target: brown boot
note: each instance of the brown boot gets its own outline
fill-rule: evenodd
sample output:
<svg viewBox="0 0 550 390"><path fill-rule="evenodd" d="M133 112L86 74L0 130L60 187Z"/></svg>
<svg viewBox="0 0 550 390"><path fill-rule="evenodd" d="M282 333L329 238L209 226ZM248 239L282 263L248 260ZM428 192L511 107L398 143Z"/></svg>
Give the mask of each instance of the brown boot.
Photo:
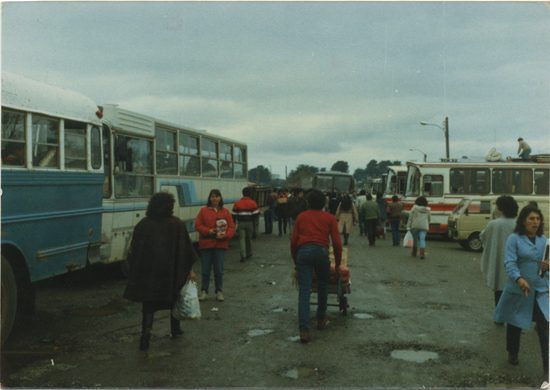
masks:
<svg viewBox="0 0 550 390"><path fill-rule="evenodd" d="M323 330L325 327L328 320L328 317L323 318L325 319L317 319L317 329L319 330Z"/></svg>
<svg viewBox="0 0 550 390"><path fill-rule="evenodd" d="M415 257L416 257L417 253L417 248L415 247L413 247L411 253L412 256Z"/></svg>
<svg viewBox="0 0 550 390"><path fill-rule="evenodd" d="M301 331L300 334L300 342L303 343L307 343L311 341L312 341L310 335L309 336L309 331Z"/></svg>
<svg viewBox="0 0 550 390"><path fill-rule="evenodd" d="M420 259L424 259L425 251L425 249L424 248L420 248Z"/></svg>

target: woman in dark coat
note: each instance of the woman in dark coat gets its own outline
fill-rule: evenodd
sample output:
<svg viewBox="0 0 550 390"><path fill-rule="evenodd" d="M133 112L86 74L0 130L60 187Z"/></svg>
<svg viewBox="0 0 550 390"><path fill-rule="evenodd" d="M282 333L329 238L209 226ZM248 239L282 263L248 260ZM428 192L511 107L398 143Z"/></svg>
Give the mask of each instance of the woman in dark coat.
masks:
<svg viewBox="0 0 550 390"><path fill-rule="evenodd" d="M134 302L143 302L142 334L140 344L140 350L148 350L151 333L155 310L172 310L179 292L188 279L195 280L195 275L191 267L199 258L194 249L185 225L180 219L172 215L175 201L174 196L168 193L157 193L150 199L145 217L135 226L127 259L130 266L128 284L122 297ZM171 333L173 338L182 333L179 321L171 316Z"/></svg>

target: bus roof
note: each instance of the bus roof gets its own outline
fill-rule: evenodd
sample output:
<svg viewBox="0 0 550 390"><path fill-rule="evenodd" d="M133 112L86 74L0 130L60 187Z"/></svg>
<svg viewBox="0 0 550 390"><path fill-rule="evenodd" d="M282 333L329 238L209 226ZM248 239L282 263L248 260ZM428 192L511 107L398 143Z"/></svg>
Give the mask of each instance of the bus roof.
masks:
<svg viewBox="0 0 550 390"><path fill-rule="evenodd" d="M322 172L317 172L316 175L329 175L346 176L352 176L352 174L348 173L341 172L337 171L326 171Z"/></svg>
<svg viewBox="0 0 550 390"><path fill-rule="evenodd" d="M512 162L502 161L500 162L468 163L446 162L435 163L425 162L407 162L407 167L412 165L421 167L432 168L448 168L459 167L466 168L470 167L479 168L485 167L489 168L516 167L549 167L550 164L546 163L524 162Z"/></svg>
<svg viewBox="0 0 550 390"><path fill-rule="evenodd" d="M395 165L397 166L389 166L388 165L387 170L391 170L397 173L398 172L406 172L407 170L407 166L399 165L400 166Z"/></svg>
<svg viewBox="0 0 550 390"><path fill-rule="evenodd" d="M72 120L101 124L100 120L96 113L98 109L97 105L90 99L82 94L73 91L67 90L34 80L18 75L7 72L2 72L2 106L4 107Z"/></svg>
<svg viewBox="0 0 550 390"><path fill-rule="evenodd" d="M155 137L155 126L171 130L182 130L194 134L221 140L230 143L246 146L245 142L240 141L216 135L204 130L199 130L169 122L158 119L128 110L120 108L114 104L103 104L99 106L103 113L104 117L103 121L116 129L129 134L135 134L148 137Z"/></svg>

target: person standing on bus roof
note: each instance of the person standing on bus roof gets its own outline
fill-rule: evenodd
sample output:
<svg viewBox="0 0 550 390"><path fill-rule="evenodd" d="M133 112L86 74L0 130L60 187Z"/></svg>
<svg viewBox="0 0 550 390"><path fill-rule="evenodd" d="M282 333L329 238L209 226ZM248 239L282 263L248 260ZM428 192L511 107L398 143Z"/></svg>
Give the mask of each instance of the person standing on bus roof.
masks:
<svg viewBox="0 0 550 390"><path fill-rule="evenodd" d="M480 239L483 245L483 252L481 258L481 269L483 276L487 279L487 284L494 292L494 296L495 306L497 306L507 281L508 276L504 265L506 242L509 236L513 233L516 223L515 218L518 213L518 206L513 197L503 195L496 200L497 212L497 218L489 222L486 227L480 234Z"/></svg>
<svg viewBox="0 0 550 390"><path fill-rule="evenodd" d="M145 217L135 226L127 258L130 267L128 281L123 297L133 302L142 302L142 335L140 341L140 350L148 350L155 311L172 309L181 289L188 279L195 280L195 275L191 267L199 258L194 249L184 222L172 215L175 199L172 194L162 192L154 194L150 199ZM171 316L170 321L172 339L183 333L180 327L180 321Z"/></svg>
<svg viewBox="0 0 550 390"><path fill-rule="evenodd" d="M216 301L225 301L222 293L223 285L223 269L226 252L228 248L228 241L233 237L235 230L235 225L228 209L224 207L222 195L218 189L211 189L206 206L201 209L195 220L195 228L199 233L199 249L201 256L202 272L201 293L199 296L199 301L204 301L208 299L208 291L209 287L211 270L213 269L214 274Z"/></svg>
<svg viewBox="0 0 550 390"><path fill-rule="evenodd" d="M252 244L251 242L254 229L254 220L259 213L258 207L255 201L250 198L251 190L249 187L245 187L242 191L243 197L234 204L232 212L235 216L238 223L237 231L239 232L239 238L241 262L245 262L245 259L248 259L252 257Z"/></svg>
<svg viewBox="0 0 550 390"><path fill-rule="evenodd" d="M531 152L531 149L528 143L521 138L518 138L519 147L518 149L518 153L519 157L525 160L526 159L530 156ZM520 151L524 150L523 151L523 152Z"/></svg>

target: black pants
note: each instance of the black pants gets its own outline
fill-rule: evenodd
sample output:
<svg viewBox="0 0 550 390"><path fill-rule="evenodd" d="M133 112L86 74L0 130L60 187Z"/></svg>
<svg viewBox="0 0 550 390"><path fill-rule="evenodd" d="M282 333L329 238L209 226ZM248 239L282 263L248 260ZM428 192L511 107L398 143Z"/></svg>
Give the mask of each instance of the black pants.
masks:
<svg viewBox="0 0 550 390"><path fill-rule="evenodd" d="M537 329L543 362L543 366L547 369L548 365L549 341L548 335L549 329L549 323L545 318L536 300L536 295L535 297L535 301L532 320L537 323ZM507 351L511 354L517 355L519 352L521 332L523 329L507 323Z"/></svg>
<svg viewBox="0 0 550 390"><path fill-rule="evenodd" d="M285 235L287 231L288 216L287 218L287 216L283 214L279 214L278 217L278 227L280 236L283 232L283 230Z"/></svg>
<svg viewBox="0 0 550 390"><path fill-rule="evenodd" d="M495 307L498 306L498 302L499 302L501 295L502 297L503 290L498 291L497 289L494 293Z"/></svg>
<svg viewBox="0 0 550 390"><path fill-rule="evenodd" d="M375 219L365 219L365 227L367 231L368 240L370 245L374 245L375 243L376 238L375 231L378 224L378 219L374 218Z"/></svg>

